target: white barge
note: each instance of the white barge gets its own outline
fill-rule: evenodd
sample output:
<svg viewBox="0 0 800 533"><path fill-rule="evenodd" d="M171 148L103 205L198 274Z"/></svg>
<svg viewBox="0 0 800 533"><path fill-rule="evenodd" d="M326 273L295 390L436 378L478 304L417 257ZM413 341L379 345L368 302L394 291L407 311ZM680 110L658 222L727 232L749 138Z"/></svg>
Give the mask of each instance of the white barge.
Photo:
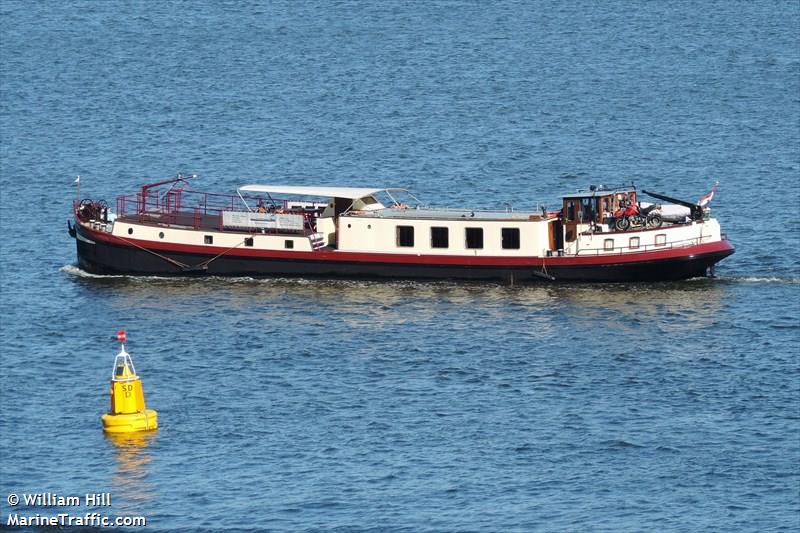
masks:
<svg viewBox="0 0 800 533"><path fill-rule="evenodd" d="M188 176L142 186L138 193L118 197L113 210L105 202L87 199L75 202L69 232L76 240L79 267L96 274L162 275L264 276L493 280L513 282L619 282L676 280L710 275L715 264L735 251L706 207L629 187L595 187L564 196L560 211L538 211L447 209L425 207L404 189L246 185L233 194L218 194L189 190ZM641 193L672 204L647 206L639 200Z"/></svg>

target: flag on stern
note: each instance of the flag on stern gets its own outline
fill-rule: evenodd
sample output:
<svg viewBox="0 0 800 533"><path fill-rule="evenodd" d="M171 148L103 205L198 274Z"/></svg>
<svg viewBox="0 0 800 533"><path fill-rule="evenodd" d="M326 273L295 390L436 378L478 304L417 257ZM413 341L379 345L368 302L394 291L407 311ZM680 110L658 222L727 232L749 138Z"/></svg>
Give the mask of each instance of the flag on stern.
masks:
<svg viewBox="0 0 800 533"><path fill-rule="evenodd" d="M719 185L719 181L717 181L712 188L710 192L705 195L698 200L698 205L701 207L705 207L712 199Z"/></svg>

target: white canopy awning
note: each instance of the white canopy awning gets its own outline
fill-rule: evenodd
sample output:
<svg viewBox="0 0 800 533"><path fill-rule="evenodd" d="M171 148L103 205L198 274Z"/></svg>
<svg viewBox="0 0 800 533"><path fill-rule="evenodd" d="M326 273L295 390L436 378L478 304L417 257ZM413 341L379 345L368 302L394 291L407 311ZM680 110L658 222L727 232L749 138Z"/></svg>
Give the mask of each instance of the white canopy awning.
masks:
<svg viewBox="0 0 800 533"><path fill-rule="evenodd" d="M335 197L339 198L358 199L383 191L404 191L404 189L364 188L342 187L316 187L296 186L268 185L253 184L240 187L238 191L245 192L268 193L313 196L331 198Z"/></svg>

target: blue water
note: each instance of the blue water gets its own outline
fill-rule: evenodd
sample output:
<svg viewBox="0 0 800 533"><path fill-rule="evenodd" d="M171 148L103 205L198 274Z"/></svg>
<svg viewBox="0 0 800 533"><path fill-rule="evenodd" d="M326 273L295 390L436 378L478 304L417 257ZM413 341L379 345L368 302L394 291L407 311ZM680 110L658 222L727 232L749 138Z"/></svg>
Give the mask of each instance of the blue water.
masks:
<svg viewBox="0 0 800 533"><path fill-rule="evenodd" d="M0 336L0 516L61 513L65 509L9 507L7 494L111 492L113 505L103 515L146 515L149 530L666 531L800 531L800 266L797 207L800 200L800 5L796 2L382 2L91 2L2 2L0 8L0 200L2 314ZM721 181L712 211L738 249L717 268L718 278L670 284L511 287L491 284L91 277L76 268L74 242L65 233L77 174L85 197L108 199L179 172L199 173L199 188L228 193L244 183L407 186L436 206L556 205L559 194L592 184L630 182L693 200ZM129 330L128 345L162 427L142 440L118 441L103 437L99 417L108 407L108 380L117 348L111 336L119 327Z"/></svg>

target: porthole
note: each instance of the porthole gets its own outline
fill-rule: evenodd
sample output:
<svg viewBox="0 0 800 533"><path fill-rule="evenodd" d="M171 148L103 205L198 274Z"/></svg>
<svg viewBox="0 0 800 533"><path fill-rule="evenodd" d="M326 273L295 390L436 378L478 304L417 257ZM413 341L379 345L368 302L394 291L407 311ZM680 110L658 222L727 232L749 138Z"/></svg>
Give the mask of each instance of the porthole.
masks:
<svg viewBox="0 0 800 533"><path fill-rule="evenodd" d="M134 232L133 228L128 228L128 233L129 235L133 234L133 230Z"/></svg>
<svg viewBox="0 0 800 533"><path fill-rule="evenodd" d="M369 225L368 224L367 229L371 229L371 225Z"/></svg>
<svg viewBox="0 0 800 533"><path fill-rule="evenodd" d="M351 228L351 224L348 223L347 226L347 228Z"/></svg>
<svg viewBox="0 0 800 533"><path fill-rule="evenodd" d="M159 238L162 239L164 238L164 232L159 232Z"/></svg>

